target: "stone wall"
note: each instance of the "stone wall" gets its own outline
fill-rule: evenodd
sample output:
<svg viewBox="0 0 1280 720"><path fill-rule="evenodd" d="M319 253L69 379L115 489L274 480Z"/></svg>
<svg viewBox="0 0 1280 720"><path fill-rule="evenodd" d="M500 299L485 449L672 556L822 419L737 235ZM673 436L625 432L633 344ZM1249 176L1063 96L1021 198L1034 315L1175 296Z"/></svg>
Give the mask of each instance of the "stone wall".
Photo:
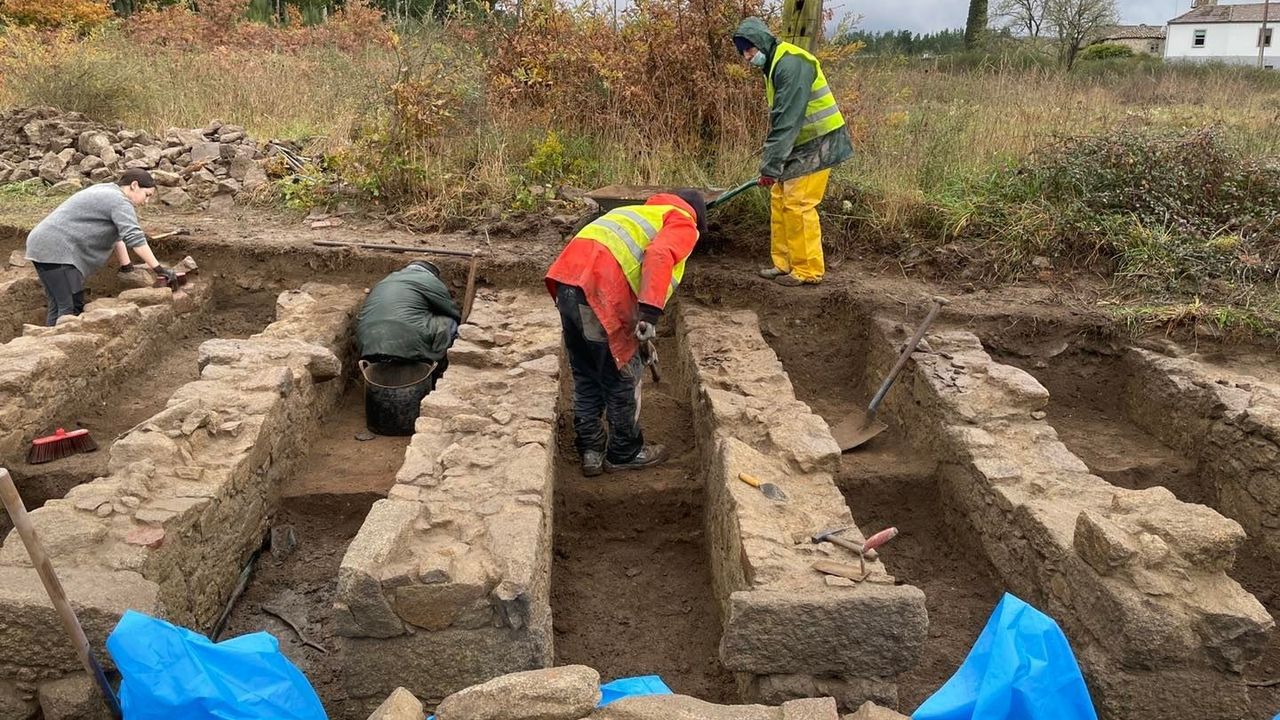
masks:
<svg viewBox="0 0 1280 720"><path fill-rule="evenodd" d="M162 411L126 434L110 450L107 476L80 486L30 515L96 646L125 608L136 608L197 630L208 630L226 603L248 556L261 544L270 514L278 502L279 484L291 472L321 416L342 394L344 368L350 358L354 314L364 297L359 289L311 284L280 296L276 322L248 340L212 340L200 348L201 378L180 388ZM10 688L9 703L29 709L42 685L78 670L79 665L54 617L20 540L12 533L0 549L0 689ZM0 720L29 717L14 711ZM82 323L97 322L89 311ZM0 691L0 709L7 703Z"/></svg>
<svg viewBox="0 0 1280 720"><path fill-rule="evenodd" d="M55 423L71 424L77 409L99 402L121 382L126 382L151 360L174 333L194 324L211 297L211 279L201 277L176 293L164 288L128 290L113 298L105 298L89 303L82 315L62 317L56 327L26 326L22 335L0 346L0 461L19 458L33 437L53 431Z"/></svg>
<svg viewBox="0 0 1280 720"><path fill-rule="evenodd" d="M0 342L5 342L21 334L23 325L33 319L37 310L45 306L45 297L42 286L30 262L24 259L24 252L19 250L11 253L6 267L0 268Z"/></svg>
<svg viewBox="0 0 1280 720"><path fill-rule="evenodd" d="M684 306L678 316L680 382L689 386L707 494L706 512L714 585L724 629L720 650L721 662L736 674L744 700L773 703L804 696L832 695L851 711L869 699L896 706L896 675L916 665L928 627L923 592L910 585L896 585L880 562L868 563L873 576L861 583L828 577L811 568L816 559L831 559L858 564L852 553L827 543L812 545L810 535L828 528L853 526L852 516L834 481L841 453L825 422L799 401L781 363L761 335L757 316L751 311L720 311ZM775 503L738 478L744 472L780 486L789 497L786 503ZM844 535L857 542L864 539L856 527Z"/></svg>
<svg viewBox="0 0 1280 720"><path fill-rule="evenodd" d="M424 399L414 435L388 499L377 501L341 563L336 604L345 680L355 706L348 714L367 713L395 687L405 686L433 705L447 694L507 672L550 666L554 660L549 590L551 566L554 462L557 450L555 410L560 392L559 322L553 305L545 295L503 291L482 293L450 354L450 366L435 390Z"/></svg>
<svg viewBox="0 0 1280 720"><path fill-rule="evenodd" d="M930 334L927 351L917 352L881 411L916 447L928 450L940 461L941 487L950 520L974 533L1010 590L1057 619L1071 640L1101 717L1115 720L1245 718L1248 706L1240 671L1260 651L1274 623L1261 605L1226 574L1245 535L1238 524L1205 507L1178 502L1164 487L1135 492L1118 488L1091 474L1083 462L1066 448L1041 413L1050 394L1025 372L993 361L973 334L957 331ZM876 383L890 368L910 329L880 319L871 325L867 384Z"/></svg>
<svg viewBox="0 0 1280 720"><path fill-rule="evenodd" d="M1271 556L1280 557L1280 386L1249 376L1241 376L1189 358L1170 357L1145 350L1131 348L1125 356L1125 368L1128 379L1124 399L1129 416L1144 429L1199 463L1200 480L1209 485L1217 509L1240 523L1248 534L1262 542Z"/></svg>
<svg viewBox="0 0 1280 720"><path fill-rule="evenodd" d="M602 697L599 673L585 666L564 666L548 669L515 673L498 677L479 685L463 689L445 698L436 711L437 720L512 720L537 718L544 720L839 720L835 702L830 698L812 698L786 702L777 707L758 705L718 705L687 696L668 694L615 699L603 708L597 707ZM404 688L398 688L369 716L369 720L422 720L423 704ZM854 715L847 716L845 720L906 720L903 716L868 703Z"/></svg>

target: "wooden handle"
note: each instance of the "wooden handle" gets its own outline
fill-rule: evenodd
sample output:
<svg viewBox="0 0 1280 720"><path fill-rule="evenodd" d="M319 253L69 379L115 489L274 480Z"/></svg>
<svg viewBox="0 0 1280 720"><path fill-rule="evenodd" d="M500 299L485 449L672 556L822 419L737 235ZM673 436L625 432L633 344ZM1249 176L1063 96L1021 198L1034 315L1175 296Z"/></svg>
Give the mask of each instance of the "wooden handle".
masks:
<svg viewBox="0 0 1280 720"><path fill-rule="evenodd" d="M113 717L120 720L122 715L118 700L93 653L83 629L69 603L64 590L37 536L18 491L7 469L0 468L0 498L30 557L40 579L87 673L94 678Z"/></svg>
<svg viewBox="0 0 1280 720"><path fill-rule="evenodd" d="M873 535L863 543L863 553L867 554L891 540L899 533L897 527L890 527Z"/></svg>
<svg viewBox="0 0 1280 720"><path fill-rule="evenodd" d="M856 582L860 582L866 578L867 573L859 566L827 560L817 560L812 564L812 568L821 573L846 578Z"/></svg>
<svg viewBox="0 0 1280 720"><path fill-rule="evenodd" d="M755 488L759 488L762 483L759 479L747 473L740 473L738 477L742 481Z"/></svg>

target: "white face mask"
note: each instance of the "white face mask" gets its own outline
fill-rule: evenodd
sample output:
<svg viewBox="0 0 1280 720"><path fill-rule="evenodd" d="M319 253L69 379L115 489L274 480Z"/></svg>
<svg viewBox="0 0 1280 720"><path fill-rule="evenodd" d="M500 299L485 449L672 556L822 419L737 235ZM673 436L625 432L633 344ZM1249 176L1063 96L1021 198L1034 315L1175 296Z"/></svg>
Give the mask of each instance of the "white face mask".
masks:
<svg viewBox="0 0 1280 720"><path fill-rule="evenodd" d="M750 60L750 64L756 67L763 68L766 63L766 58L763 52L757 51Z"/></svg>

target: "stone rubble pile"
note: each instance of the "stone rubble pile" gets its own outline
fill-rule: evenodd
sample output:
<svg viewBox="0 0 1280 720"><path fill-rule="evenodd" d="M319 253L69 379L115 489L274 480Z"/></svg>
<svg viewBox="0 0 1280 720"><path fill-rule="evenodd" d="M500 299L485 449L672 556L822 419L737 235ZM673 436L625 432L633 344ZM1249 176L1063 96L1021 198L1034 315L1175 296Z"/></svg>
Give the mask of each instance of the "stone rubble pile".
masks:
<svg viewBox="0 0 1280 720"><path fill-rule="evenodd" d="M111 126L93 121L81 113L61 111L50 107L30 107L0 111L0 184L22 182L37 178L57 191L71 193L90 184L112 180L128 169L141 168L151 172L158 185L158 199L166 205L180 207L221 197L232 198L242 191L252 191L268 182L263 161L281 151L275 140L263 145L248 136L244 128L214 120L202 129L170 128L161 138L144 131L127 129L118 124Z"/></svg>
<svg viewBox="0 0 1280 720"><path fill-rule="evenodd" d="M778 706L752 705L718 705L683 695L659 695L623 698L597 709L601 696L599 673L587 666L574 665L504 675L446 697L435 710L435 718L441 720L840 720L833 698L813 698L790 701ZM407 690L398 687L368 720L421 720L425 712L424 705ZM907 720L904 716L869 702L843 720Z"/></svg>

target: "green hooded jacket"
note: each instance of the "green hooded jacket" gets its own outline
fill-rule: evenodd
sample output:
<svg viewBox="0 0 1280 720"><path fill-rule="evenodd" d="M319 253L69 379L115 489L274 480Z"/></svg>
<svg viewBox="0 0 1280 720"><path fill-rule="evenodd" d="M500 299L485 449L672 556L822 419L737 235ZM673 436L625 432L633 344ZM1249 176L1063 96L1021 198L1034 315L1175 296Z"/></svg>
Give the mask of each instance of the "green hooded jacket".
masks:
<svg viewBox="0 0 1280 720"><path fill-rule="evenodd" d="M423 362L435 362L442 359L453 342L461 314L444 283L431 272L424 269L407 268L390 274L371 289L357 317L356 339L360 357L380 356Z"/></svg>
<svg viewBox="0 0 1280 720"><path fill-rule="evenodd" d="M795 141L802 126L810 92L818 71L811 63L796 54L782 57L774 69L775 102L770 112L770 129L764 144L760 175L786 181L830 168L853 157L853 148L847 125L796 147ZM750 17L742 21L734 35L743 38L767 57L762 72L767 72L773 61L774 52L779 42L760 18Z"/></svg>

